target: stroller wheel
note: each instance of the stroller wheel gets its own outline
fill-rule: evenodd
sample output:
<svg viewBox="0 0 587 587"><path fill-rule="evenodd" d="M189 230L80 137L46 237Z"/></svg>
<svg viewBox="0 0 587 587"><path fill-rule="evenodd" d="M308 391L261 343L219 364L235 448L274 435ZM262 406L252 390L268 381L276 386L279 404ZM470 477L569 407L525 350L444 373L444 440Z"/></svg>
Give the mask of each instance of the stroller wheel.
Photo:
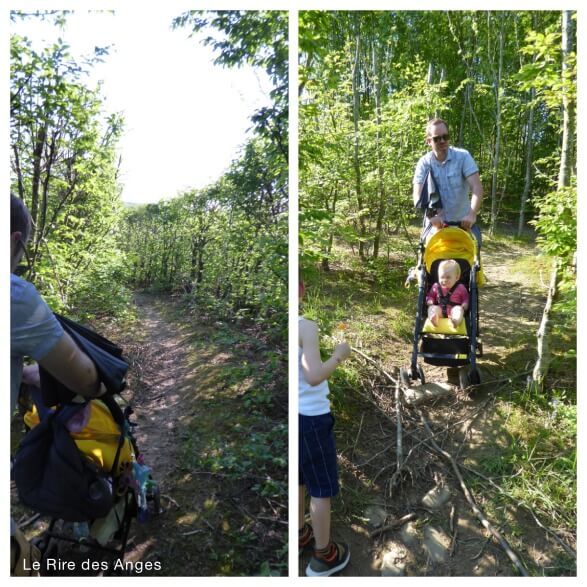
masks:
<svg viewBox="0 0 587 587"><path fill-rule="evenodd" d="M459 385L462 390L466 390L472 386L479 385L481 382L479 371L475 368L469 369L468 367L464 367L459 370Z"/></svg>
<svg viewBox="0 0 587 587"><path fill-rule="evenodd" d="M403 386L407 387L411 387L412 381L409 373L409 369L404 368L400 368L400 381Z"/></svg>
<svg viewBox="0 0 587 587"><path fill-rule="evenodd" d="M413 381L417 381L419 379L421 384L424 385L425 383L425 377L424 372L421 366L417 365L415 373L412 368L400 368L400 383L406 387L410 387L413 385Z"/></svg>
<svg viewBox="0 0 587 587"><path fill-rule="evenodd" d="M481 379L479 371L475 368L471 369L469 374L470 384L473 385L480 385L481 383Z"/></svg>

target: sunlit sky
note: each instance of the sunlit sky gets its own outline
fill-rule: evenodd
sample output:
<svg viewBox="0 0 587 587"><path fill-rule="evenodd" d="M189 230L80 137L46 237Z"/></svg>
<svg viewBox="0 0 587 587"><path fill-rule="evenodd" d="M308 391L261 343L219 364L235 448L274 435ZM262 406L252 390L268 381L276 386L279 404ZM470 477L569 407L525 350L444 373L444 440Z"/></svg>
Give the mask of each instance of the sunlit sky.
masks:
<svg viewBox="0 0 587 587"><path fill-rule="evenodd" d="M33 18L11 24L11 30L27 36L35 43L54 42L59 36L68 44L73 57L93 55L94 47L112 46L103 63L95 65L87 83L91 86L102 79L105 112L122 112L125 120L125 132L118 146L122 157L120 179L123 186L122 199L126 202L153 202L174 196L187 187L201 188L219 178L237 156L251 126L250 115L258 108L269 103L270 84L264 71L252 67L228 68L213 64L214 52L200 42L202 34L189 38L190 28L171 30L172 19L182 13L176 9L163 7L151 10L127 9L115 13L79 11L68 16L65 29L58 28L50 21L39 23Z"/></svg>

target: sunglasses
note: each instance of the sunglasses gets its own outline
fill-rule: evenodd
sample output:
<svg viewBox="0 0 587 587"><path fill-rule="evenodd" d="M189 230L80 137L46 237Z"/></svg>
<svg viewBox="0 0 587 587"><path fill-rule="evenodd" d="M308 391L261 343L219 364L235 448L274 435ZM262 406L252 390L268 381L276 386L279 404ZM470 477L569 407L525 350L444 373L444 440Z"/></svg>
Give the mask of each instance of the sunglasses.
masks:
<svg viewBox="0 0 587 587"><path fill-rule="evenodd" d="M445 135L433 136L431 137L435 144L442 140L443 141L447 141L450 139L450 135L448 134L443 134Z"/></svg>

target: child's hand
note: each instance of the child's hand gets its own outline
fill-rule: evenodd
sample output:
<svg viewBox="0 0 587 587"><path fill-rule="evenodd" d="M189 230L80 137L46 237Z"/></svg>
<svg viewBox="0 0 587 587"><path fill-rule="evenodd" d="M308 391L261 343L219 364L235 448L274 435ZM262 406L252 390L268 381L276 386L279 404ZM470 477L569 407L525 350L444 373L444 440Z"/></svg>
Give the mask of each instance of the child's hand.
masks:
<svg viewBox="0 0 587 587"><path fill-rule="evenodd" d="M335 348L333 353L333 357L335 357L339 363L343 361L349 357L351 353L351 347L347 342L343 342L338 344Z"/></svg>

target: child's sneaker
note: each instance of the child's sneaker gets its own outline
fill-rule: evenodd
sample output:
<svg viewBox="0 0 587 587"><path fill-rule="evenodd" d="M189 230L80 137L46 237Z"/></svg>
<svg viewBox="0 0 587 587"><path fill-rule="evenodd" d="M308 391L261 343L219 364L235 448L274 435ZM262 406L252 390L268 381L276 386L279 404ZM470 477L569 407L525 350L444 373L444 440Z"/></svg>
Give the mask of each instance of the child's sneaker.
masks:
<svg viewBox="0 0 587 587"><path fill-rule="evenodd" d="M314 545L314 535L312 525L305 523L303 528L299 532L299 555L301 555L305 549Z"/></svg>
<svg viewBox="0 0 587 587"><path fill-rule="evenodd" d="M314 554L306 569L306 576L330 576L346 567L350 559L350 551L348 545L344 543L338 543L330 542L329 546L323 551L314 551Z"/></svg>

